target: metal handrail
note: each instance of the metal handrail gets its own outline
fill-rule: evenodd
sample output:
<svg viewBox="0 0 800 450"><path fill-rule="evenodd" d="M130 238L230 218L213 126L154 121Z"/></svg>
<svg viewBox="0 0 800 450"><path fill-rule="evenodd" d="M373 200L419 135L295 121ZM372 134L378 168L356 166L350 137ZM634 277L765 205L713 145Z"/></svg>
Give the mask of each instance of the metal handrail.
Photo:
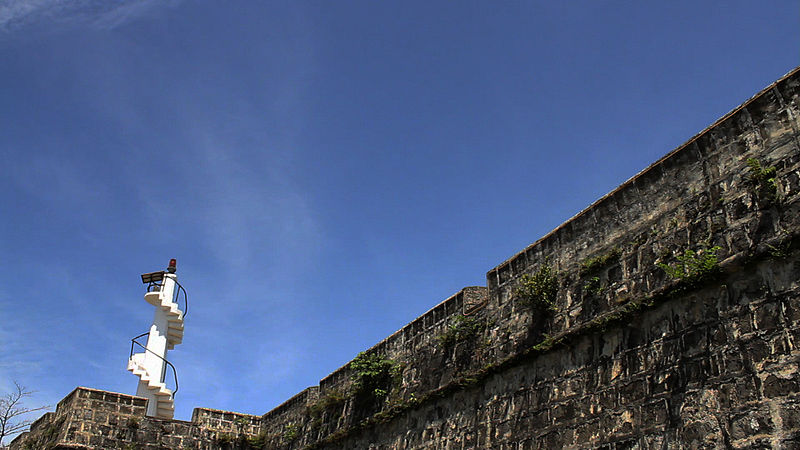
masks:
<svg viewBox="0 0 800 450"><path fill-rule="evenodd" d="M147 347L136 341L136 340L142 337L149 335L149 332L147 332L142 334L131 339L131 346L129 359L133 358L134 350L134 344L135 344L154 355L166 363L172 370L175 383L175 388L172 394L173 400L179 388L179 387L176 369L175 369L174 365L167 360L156 353L146 348Z"/></svg>
<svg viewBox="0 0 800 450"><path fill-rule="evenodd" d="M188 308L188 296L186 291L183 287L178 281L173 279L177 289L174 290L172 302L177 303L180 297L180 294L182 291L184 300L183 317L187 316ZM163 281L160 283L156 281L153 281L148 284L146 292L160 292L163 287Z"/></svg>
<svg viewBox="0 0 800 450"><path fill-rule="evenodd" d="M188 312L188 296L186 291L183 287L177 280L173 280L178 288L174 290L173 297L173 302L178 303L179 298L181 291L183 294L184 300L183 317L185 318Z"/></svg>

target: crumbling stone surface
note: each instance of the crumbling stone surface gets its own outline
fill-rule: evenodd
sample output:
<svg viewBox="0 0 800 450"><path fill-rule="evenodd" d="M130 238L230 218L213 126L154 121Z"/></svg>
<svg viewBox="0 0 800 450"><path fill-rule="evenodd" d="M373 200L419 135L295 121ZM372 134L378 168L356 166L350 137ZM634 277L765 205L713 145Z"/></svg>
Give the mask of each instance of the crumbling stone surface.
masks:
<svg viewBox="0 0 800 450"><path fill-rule="evenodd" d="M10 445L11 450L70 449L78 448L147 450L152 449L189 449L208 450L224 448L222 444L235 443L237 435L245 433L258 434L260 430L261 417L223 411L200 408L195 409L191 422L145 417L147 398L79 387L57 404L56 411L46 414L32 424L29 432L17 437Z"/></svg>
<svg viewBox="0 0 800 450"><path fill-rule="evenodd" d="M391 369L378 393L359 392L358 374L349 363L261 417L197 408L190 423L144 418L145 399L79 388L13 443L11 448L252 448L293 449L297 448L444 449L467 448L529 449L800 448L800 384L798 342L800 326L800 72L798 68L541 239L487 273L487 286L465 288L366 351L389 362ZM774 167L774 178L757 177L754 160L763 168ZM520 289L538 275L538 286ZM553 294L534 298L553 286Z"/></svg>
<svg viewBox="0 0 800 450"><path fill-rule="evenodd" d="M692 292L665 301L638 315L632 322L595 333L587 333L447 397L414 408L384 424L358 431L319 448L425 449L430 448L751 448L764 444L768 448L797 448L800 443L800 399L797 340L800 326L796 319L800 313L800 257L778 260L769 258L745 265L739 270Z"/></svg>

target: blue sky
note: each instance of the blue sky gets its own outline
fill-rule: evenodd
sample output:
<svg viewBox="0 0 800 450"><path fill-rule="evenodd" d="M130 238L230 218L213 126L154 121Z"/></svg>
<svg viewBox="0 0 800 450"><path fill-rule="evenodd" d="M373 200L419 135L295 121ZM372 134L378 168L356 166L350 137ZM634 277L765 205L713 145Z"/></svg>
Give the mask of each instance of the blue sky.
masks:
<svg viewBox="0 0 800 450"><path fill-rule="evenodd" d="M188 419L194 406L262 414L318 380L464 286L485 284L485 273L681 143L800 63L800 6L796 1L658 2L372 2L238 2L126 0L0 0L0 393L15 380L38 391L32 402L54 404L78 385L134 394L137 378L125 371L130 338L148 329L153 309L143 301L139 274L162 269L173 256L190 301L184 342L169 354L181 378L175 418Z"/></svg>

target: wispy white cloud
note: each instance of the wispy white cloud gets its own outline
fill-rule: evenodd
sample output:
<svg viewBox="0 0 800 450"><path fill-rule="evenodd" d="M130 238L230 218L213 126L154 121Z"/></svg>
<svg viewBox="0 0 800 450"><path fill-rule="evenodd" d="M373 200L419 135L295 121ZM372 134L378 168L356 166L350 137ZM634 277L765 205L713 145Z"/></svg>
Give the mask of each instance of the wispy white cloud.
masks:
<svg viewBox="0 0 800 450"><path fill-rule="evenodd" d="M42 22L52 22L66 24L79 23L92 25L101 28L112 28L143 15L157 7L174 6L178 1L134 0L110 1L104 0L6 0L0 4L0 32L13 30L26 25Z"/></svg>
<svg viewBox="0 0 800 450"><path fill-rule="evenodd" d="M92 17L92 23L99 28L108 29L114 28L133 19L143 16L158 7L173 6L177 4L178 0L167 1L157 0L132 0L122 2L116 6Z"/></svg>
<svg viewBox="0 0 800 450"><path fill-rule="evenodd" d="M26 22L36 16L44 16L50 6L55 3L59 3L59 0L10 0L0 5L0 28L5 29L9 26Z"/></svg>

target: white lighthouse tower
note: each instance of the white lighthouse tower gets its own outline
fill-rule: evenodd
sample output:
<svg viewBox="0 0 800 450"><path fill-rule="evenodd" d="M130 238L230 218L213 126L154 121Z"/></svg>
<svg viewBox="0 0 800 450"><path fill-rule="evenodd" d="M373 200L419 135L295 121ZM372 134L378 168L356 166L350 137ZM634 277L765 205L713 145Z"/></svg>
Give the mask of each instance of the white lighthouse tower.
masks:
<svg viewBox="0 0 800 450"><path fill-rule="evenodd" d="M174 367L167 359L167 352L182 342L184 327L184 318L187 307L187 299L186 292L178 282L176 273L176 259L171 259L167 270L143 274L141 279L148 287L143 299L155 307L154 319L149 331L131 339L131 351L127 369L140 378L136 395L149 399L146 415L166 419L172 419L174 414L174 396L178 389L177 374ZM167 386L169 367L174 383ZM147 335L146 346L138 341ZM183 302L183 310L179 302L182 296Z"/></svg>

